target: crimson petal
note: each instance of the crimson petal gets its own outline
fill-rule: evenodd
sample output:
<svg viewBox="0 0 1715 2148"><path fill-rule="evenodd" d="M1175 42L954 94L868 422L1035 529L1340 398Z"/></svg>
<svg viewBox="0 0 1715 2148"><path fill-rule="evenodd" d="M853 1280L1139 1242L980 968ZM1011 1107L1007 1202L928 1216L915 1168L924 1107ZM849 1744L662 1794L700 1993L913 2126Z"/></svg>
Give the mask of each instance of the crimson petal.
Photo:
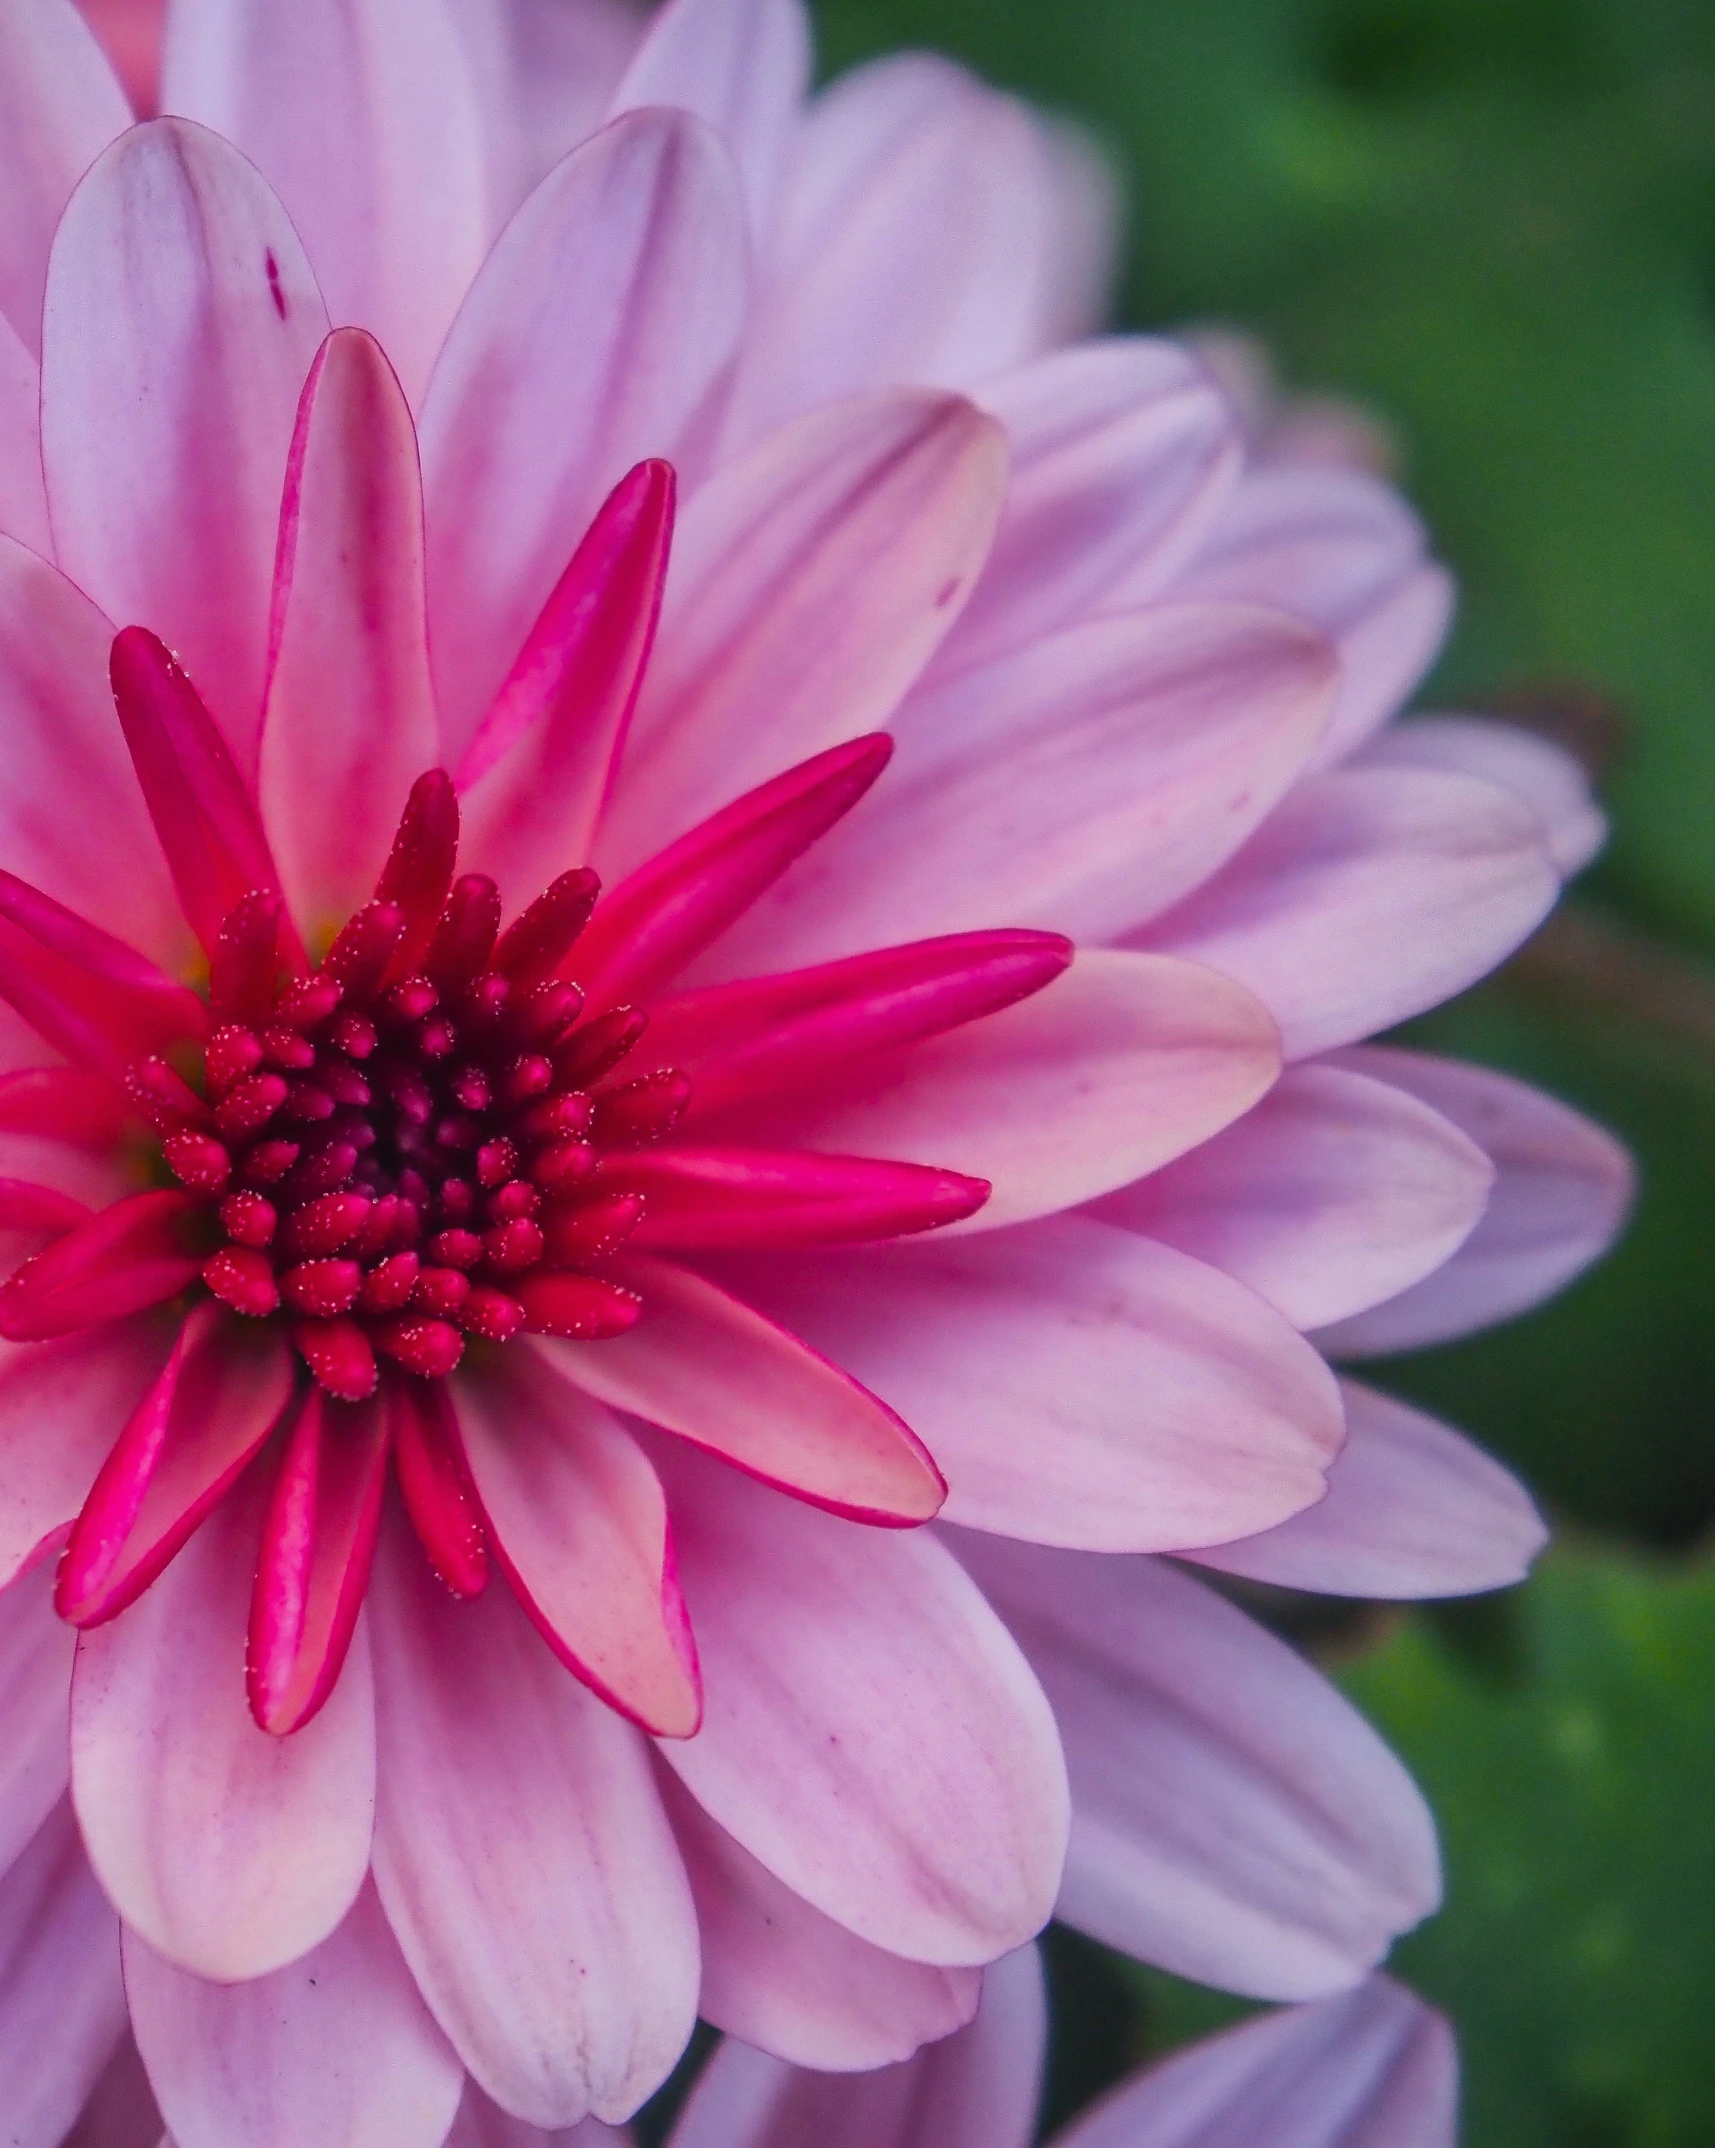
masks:
<svg viewBox="0 0 1715 2148"><path fill-rule="evenodd" d="M612 1156L601 1165L596 1182L606 1190L636 1193L643 1199L642 1217L629 1241L639 1249L662 1250L779 1248L879 1239L929 1230L973 1214L989 1196L987 1182L928 1167L859 1157L718 1147L669 1149Z"/></svg>
<svg viewBox="0 0 1715 2148"><path fill-rule="evenodd" d="M0 1335L11 1341L34 1341L69 1333L160 1303L187 1286L199 1272L199 1257L184 1249L183 1226L203 1205L187 1192L159 1191L128 1196L91 1217L30 1260L0 1288Z"/></svg>

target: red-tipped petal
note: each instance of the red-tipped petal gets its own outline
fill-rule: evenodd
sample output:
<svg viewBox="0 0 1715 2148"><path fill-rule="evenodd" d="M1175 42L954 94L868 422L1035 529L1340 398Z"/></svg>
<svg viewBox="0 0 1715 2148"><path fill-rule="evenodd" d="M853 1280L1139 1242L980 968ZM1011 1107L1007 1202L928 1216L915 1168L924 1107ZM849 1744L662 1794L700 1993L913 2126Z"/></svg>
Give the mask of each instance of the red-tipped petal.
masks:
<svg viewBox="0 0 1715 2148"><path fill-rule="evenodd" d="M387 1395L395 1468L406 1510L433 1569L447 1588L460 1597L477 1596L487 1584L489 1567L483 1518L450 1417L450 1405L441 1384L389 1380Z"/></svg>
<svg viewBox="0 0 1715 2148"><path fill-rule="evenodd" d="M623 1334L635 1324L643 1306L640 1298L622 1287L596 1277L572 1273L549 1272L525 1277L511 1293L524 1308L526 1328L531 1332L581 1340L599 1340Z"/></svg>
<svg viewBox="0 0 1715 2148"><path fill-rule="evenodd" d="M261 1251L244 1244L224 1246L202 1264L202 1278L214 1296L236 1313L249 1318L265 1318L279 1307L280 1295L272 1263Z"/></svg>
<svg viewBox="0 0 1715 2148"><path fill-rule="evenodd" d="M94 1212L84 1203L51 1187L17 1179L0 1179L0 1231L48 1234L57 1237L89 1220Z"/></svg>
<svg viewBox="0 0 1715 2148"><path fill-rule="evenodd" d="M440 1378L454 1370L464 1353L464 1335L446 1321L430 1317L418 1318L407 1317L377 1331L375 1345L409 1371L423 1378Z"/></svg>
<svg viewBox="0 0 1715 2148"><path fill-rule="evenodd" d="M323 970L351 997L360 1000L376 989L401 943L406 923L404 911L396 904L376 900L357 912L342 929L327 955Z"/></svg>
<svg viewBox="0 0 1715 2148"><path fill-rule="evenodd" d="M934 1229L974 1213L989 1195L987 1182L929 1168L882 1160L794 1151L678 1147L612 1158L600 1168L599 1185L642 1196L643 1212L632 1243L649 1250L780 1248L887 1238Z"/></svg>
<svg viewBox="0 0 1715 2148"><path fill-rule="evenodd" d="M645 1208L641 1194L595 1194L577 1206L548 1211L544 1224L545 1258L554 1266L574 1267L601 1261L619 1249L634 1232Z"/></svg>
<svg viewBox="0 0 1715 2148"><path fill-rule="evenodd" d="M452 886L460 838L460 813L452 778L438 767L420 775L409 794L391 852L376 888L376 900L400 908L405 928L389 968L398 978L410 975L422 966Z"/></svg>
<svg viewBox="0 0 1715 2148"><path fill-rule="evenodd" d="M292 1329L292 1339L318 1385L338 1400L362 1402L374 1393L380 1376L369 1338L356 1322L342 1318L301 1320Z"/></svg>
<svg viewBox="0 0 1715 2148"><path fill-rule="evenodd" d="M192 1196L175 1190L130 1195L90 1218L31 1259L0 1288L0 1335L11 1341L32 1341L72 1332L134 1312L174 1296L198 1275L199 1256L185 1250L185 1226L202 1204Z"/></svg>
<svg viewBox="0 0 1715 2148"><path fill-rule="evenodd" d="M210 1007L216 1019L224 1024L257 1025L267 1020L275 1001L283 905L278 895L270 889L254 889L241 898L223 920L210 960Z"/></svg>
<svg viewBox="0 0 1715 2148"><path fill-rule="evenodd" d="M681 1071L669 1067L603 1093L596 1098L592 1132L600 1144L616 1146L642 1146L662 1139L684 1113L692 1094L691 1082Z"/></svg>
<svg viewBox="0 0 1715 2148"><path fill-rule="evenodd" d="M116 1085L73 1068L27 1068L0 1076L0 1131L32 1134L66 1141L97 1153L109 1149L123 1135L130 1112L124 1096Z"/></svg>
<svg viewBox="0 0 1715 2148"><path fill-rule="evenodd" d="M515 994L528 994L545 981L567 957L593 911L600 884L593 871L581 867L563 873L510 926L494 948L491 967L508 978Z"/></svg>
<svg viewBox="0 0 1715 2148"><path fill-rule="evenodd" d="M445 990L469 983L483 967L494 946L499 926L501 897L494 882L481 874L462 875L453 885L444 912L423 962L426 975Z"/></svg>

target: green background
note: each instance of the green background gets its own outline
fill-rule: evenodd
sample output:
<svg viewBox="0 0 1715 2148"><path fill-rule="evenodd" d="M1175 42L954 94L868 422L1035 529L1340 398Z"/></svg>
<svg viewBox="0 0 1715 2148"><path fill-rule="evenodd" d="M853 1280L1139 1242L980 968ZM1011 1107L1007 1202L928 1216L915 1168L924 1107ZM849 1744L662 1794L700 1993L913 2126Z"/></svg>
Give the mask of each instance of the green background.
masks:
<svg viewBox="0 0 1715 2148"><path fill-rule="evenodd" d="M1396 1967L1455 2016L1465 2056L1468 2148L1708 2148L1715 2130L1715 1568L1706 1551L1715 1497L1715 987L1715 550L1715 4L1701 0L826 0L816 9L825 70L904 44L931 45L1092 126L1119 162L1130 219L1119 318L1131 326L1226 321L1266 336L1291 387L1352 395L1387 419L1408 484L1462 585L1461 619L1425 699L1472 706L1522 691L1549 708L1597 707L1614 841L1574 898L1596 932L1541 949L1413 1034L1530 1075L1616 1127L1642 1159L1641 1211L1622 1250L1555 1306L1484 1339L1384 1368L1383 1379L1468 1427L1521 1468L1557 1519L1561 1542L1525 1590L1448 1612L1354 1622L1340 1674L1418 1773L1441 1818L1450 1877L1446 1912L1397 1951ZM1051 2118L1074 2108L1125 2065L1234 2010L1058 1934Z"/></svg>

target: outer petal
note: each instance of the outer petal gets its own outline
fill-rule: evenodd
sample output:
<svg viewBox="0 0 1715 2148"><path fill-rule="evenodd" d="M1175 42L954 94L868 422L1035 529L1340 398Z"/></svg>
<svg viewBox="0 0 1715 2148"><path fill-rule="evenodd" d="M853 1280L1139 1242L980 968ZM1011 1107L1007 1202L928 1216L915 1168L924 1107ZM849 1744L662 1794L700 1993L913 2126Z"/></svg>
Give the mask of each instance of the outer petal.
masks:
<svg viewBox="0 0 1715 2148"><path fill-rule="evenodd" d="M1005 446L998 426L960 398L900 391L842 402L782 428L724 470L689 501L679 523L657 648L636 712L626 762L595 855L609 881L717 806L815 753L879 728L956 618L992 541L1006 482Z"/></svg>
<svg viewBox="0 0 1715 2148"><path fill-rule="evenodd" d="M372 1889L367 1885L338 1929L308 1955L270 1975L234 1985L208 1983L172 1965L129 1930L124 1939L125 1986L134 2029L176 2148L333 2148L333 2143L385 2141L388 2148L440 2148L462 2096L464 2070L423 2004Z"/></svg>
<svg viewBox="0 0 1715 2148"><path fill-rule="evenodd" d="M402 1530L384 1533L371 1607L377 1635L377 1697L383 1760L374 1865L383 1903L420 1988L476 2081L510 2111L539 2127L569 2126L591 2109L614 2120L628 2115L669 2072L694 2024L698 1943L688 1886L652 1784L643 1741L557 1664L502 1589L455 1607Z"/></svg>
<svg viewBox="0 0 1715 2148"><path fill-rule="evenodd" d="M455 763L599 504L624 472L648 456L681 463L734 349L744 315L745 220L736 180L714 136L687 115L631 114L612 124L553 170L513 220L485 264L448 337L422 417L434 655L449 760Z"/></svg>
<svg viewBox="0 0 1715 2148"><path fill-rule="evenodd" d="M1390 1979L1377 1975L1348 1994L1256 2019L1191 2047L1113 2092L1058 2138L1058 2148L1252 2148L1265 2139L1271 2148L1455 2148L1458 2058L1447 2021Z"/></svg>
<svg viewBox="0 0 1715 2148"><path fill-rule="evenodd" d="M9 1868L64 1793L67 1777L67 1710L74 1636L54 1615L52 1607L52 1566L45 1560L0 1591L0 1720L6 1727L0 1750L0 1874Z"/></svg>
<svg viewBox="0 0 1715 2148"><path fill-rule="evenodd" d="M0 314L0 530L43 556L51 551L40 451L40 384L38 363L4 314Z"/></svg>
<svg viewBox="0 0 1715 2148"><path fill-rule="evenodd" d="M1304 1330L1373 1304L1440 1267L1468 1236L1484 1212L1495 1171L1478 1145L1448 1120L1395 1088L1343 1066L1316 1063L1290 1068L1265 1098L1221 1134L1147 1178L1101 1200L1094 1211L1109 1222L1163 1241L1235 1275Z"/></svg>
<svg viewBox="0 0 1715 2148"><path fill-rule="evenodd" d="M125 2025L125 2005L119 1970L118 1926L83 1853L68 1803L61 1802L0 1881L0 2078L6 2085L7 2148L59 2148L104 2069Z"/></svg>
<svg viewBox="0 0 1715 2148"><path fill-rule="evenodd" d="M1587 772L1569 753L1524 729L1486 717L1439 715L1416 718L1385 730L1362 751L1362 765L1429 768L1471 776L1511 793L1538 814L1556 869L1568 879L1590 863L1606 839L1607 820L1594 801Z"/></svg>
<svg viewBox="0 0 1715 2148"><path fill-rule="evenodd" d="M892 1400L920 1435L949 1480L947 1518L1013 1536L1093 1550L1158 1550L1223 1540L1236 1513L1285 1517L1319 1499L1343 1430L1336 1388L1321 1359L1254 1295L1197 1261L1079 1216L958 1243L871 1250L863 1255L745 1263L738 1287Z"/></svg>
<svg viewBox="0 0 1715 2148"><path fill-rule="evenodd" d="M1274 1584L1364 1598L1424 1598L1467 1594L1517 1583L1547 1539L1547 1531L1526 1490L1512 1475L1460 1434L1402 1403L1351 1382L1342 1382L1348 1438L1329 1475L1327 1498L1276 1528L1236 1543L1191 1553L1201 1564Z"/></svg>
<svg viewBox="0 0 1715 2148"><path fill-rule="evenodd" d="M437 729L426 636L422 500L414 431L403 393L378 343L360 331L342 328L325 343L305 388L285 484L260 764L261 811L287 899L307 937L337 928L370 897L389 851L410 786L437 758Z"/></svg>
<svg viewBox="0 0 1715 2148"><path fill-rule="evenodd" d="M545 2131L503 2112L472 2080L467 2080L465 2096L444 2148L632 2148L633 2136L626 2130L611 2128L598 2119L588 2118L568 2128Z"/></svg>
<svg viewBox="0 0 1715 2148"><path fill-rule="evenodd" d="M957 1548L1017 1632L1052 1699L1065 1737L1074 1798L1073 1839L1057 1914L1107 1943L1195 1979L1268 1998L1318 1996L1357 1981L1399 1933L1437 1906L1439 1878L1433 1823L1409 1776L1359 1715L1298 1655L1210 1591L1157 1561L1079 1557L961 1533Z"/></svg>
<svg viewBox="0 0 1715 2148"><path fill-rule="evenodd" d="M288 11L231 0L173 0L165 53L162 109L200 121L240 148L274 187L311 255L334 321L365 326L379 336L414 399L420 397L442 338L482 258L490 233L478 105L452 14L442 0L301 0Z"/></svg>
<svg viewBox="0 0 1715 2148"><path fill-rule="evenodd" d="M63 2143L63 2148L158 2148L164 2128L135 2045L128 2033L118 2046L84 2108L83 2113Z"/></svg>
<svg viewBox="0 0 1715 2148"><path fill-rule="evenodd" d="M91 1859L125 1920L157 1950L193 1973L223 1981L260 1976L300 1957L333 1931L355 1897L367 1865L375 1795L373 1707L366 1633L361 1620L340 1681L322 1713L288 1740L273 1739L256 1728L245 1705L242 1651L258 1524L257 1502L242 1489L222 1504L163 1575L121 1618L81 1636L72 1692L72 1790Z"/></svg>
<svg viewBox="0 0 1715 2148"><path fill-rule="evenodd" d="M662 1746L663 1756L711 1816L792 1890L875 1946L951 1966L989 1961L1030 1935L1046 1918L1057 1882L1066 1806L1058 1739L1038 1687L997 1620L942 1547L922 1533L882 1533L820 1514L683 1449L662 1458L705 1677L706 1715L699 1737Z"/></svg>
<svg viewBox="0 0 1715 2148"><path fill-rule="evenodd" d="M1218 968L1254 990L1279 1022L1288 1058L1299 1058L1372 1034L1446 999L1490 970L1541 922L1560 886L1537 817L1504 791L1468 778L1417 770L1368 768L1338 771L1300 785L1219 875L1147 929L1148 944Z"/></svg>
<svg viewBox="0 0 1715 2148"><path fill-rule="evenodd" d="M1446 1265L1396 1298L1323 1331L1316 1340L1334 1355L1365 1356L1415 1348L1493 1326L1555 1294L1609 1248L1624 1222L1636 1187L1633 1163L1618 1141L1577 1112L1511 1077L1484 1069L1386 1048L1346 1054L1343 1064L1378 1076L1428 1104L1464 1129L1492 1158L1497 1179L1482 1220Z"/></svg>

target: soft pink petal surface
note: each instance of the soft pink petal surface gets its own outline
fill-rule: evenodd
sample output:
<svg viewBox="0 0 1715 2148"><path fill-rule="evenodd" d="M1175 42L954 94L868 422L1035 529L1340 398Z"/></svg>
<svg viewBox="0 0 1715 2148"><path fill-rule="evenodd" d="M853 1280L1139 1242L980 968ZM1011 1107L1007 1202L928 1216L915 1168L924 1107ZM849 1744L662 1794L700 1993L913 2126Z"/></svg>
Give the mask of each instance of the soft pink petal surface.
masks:
<svg viewBox="0 0 1715 2148"><path fill-rule="evenodd" d="M1605 840L1608 822L1593 798L1589 776L1571 754L1532 733L1493 718L1437 715L1415 718L1386 729L1363 750L1363 766L1419 767L1472 776L1509 792L1538 814L1554 863L1563 877L1571 877L1592 861Z"/></svg>
<svg viewBox="0 0 1715 2148"><path fill-rule="evenodd" d="M611 2128L597 2118L587 2118L570 2127L544 2130L503 2112L473 2081L467 2081L465 2096L444 2148L632 2148L633 2135L626 2129Z"/></svg>
<svg viewBox="0 0 1715 2148"><path fill-rule="evenodd" d="M71 2132L65 2138L62 2148L160 2148L164 2128L133 2039L127 2034L113 2055Z"/></svg>
<svg viewBox="0 0 1715 2148"><path fill-rule="evenodd" d="M0 1720L7 1726L4 1746L0 1748L0 1873L9 1868L64 1793L67 1777L68 1696L74 1635L55 1617L52 1606L53 1573L51 1561L44 1560L0 1591Z"/></svg>
<svg viewBox="0 0 1715 2148"><path fill-rule="evenodd" d="M52 550L40 453L39 411L40 397L39 367L31 352L4 314L0 314L0 530L44 556Z"/></svg>

